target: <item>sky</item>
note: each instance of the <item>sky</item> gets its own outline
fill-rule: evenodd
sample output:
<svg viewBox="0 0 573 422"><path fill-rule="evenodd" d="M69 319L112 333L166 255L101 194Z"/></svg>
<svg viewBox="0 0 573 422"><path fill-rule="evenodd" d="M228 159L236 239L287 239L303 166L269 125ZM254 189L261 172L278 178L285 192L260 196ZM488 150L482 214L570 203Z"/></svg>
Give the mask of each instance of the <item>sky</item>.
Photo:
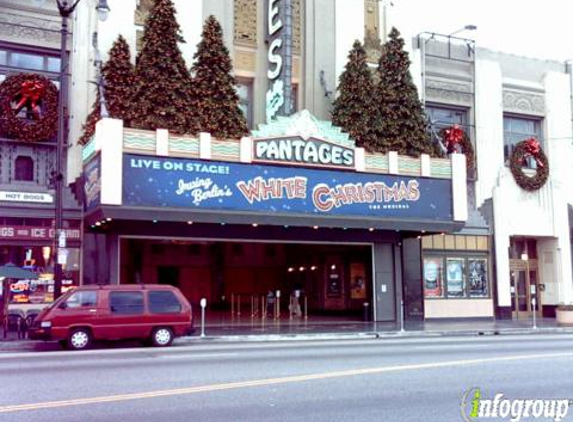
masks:
<svg viewBox="0 0 573 422"><path fill-rule="evenodd" d="M573 0L385 0L386 3L393 3L390 7L389 24L396 26L403 35L415 35L421 32L434 32L447 35L467 25L476 25L478 30L460 32L456 36L475 40L478 47L535 58L565 61L573 58Z"/></svg>

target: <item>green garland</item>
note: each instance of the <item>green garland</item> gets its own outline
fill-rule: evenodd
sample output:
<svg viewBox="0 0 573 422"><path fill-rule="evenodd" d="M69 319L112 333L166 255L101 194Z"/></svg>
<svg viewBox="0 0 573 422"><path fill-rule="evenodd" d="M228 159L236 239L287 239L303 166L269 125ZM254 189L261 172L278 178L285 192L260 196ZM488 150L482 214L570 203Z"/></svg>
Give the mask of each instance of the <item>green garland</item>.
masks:
<svg viewBox="0 0 573 422"><path fill-rule="evenodd" d="M547 157L535 139L530 139L519 142L516 146L510 158L510 168L516 182L521 188L530 191L534 191L539 189L546 183L549 176L549 163ZM537 165L536 174L531 177L525 174L522 167L524 160L529 157L536 159Z"/></svg>
<svg viewBox="0 0 573 422"><path fill-rule="evenodd" d="M57 132L58 122L58 90L54 84L48 79L42 75L26 73L28 74L17 74L7 77L0 85L0 132L8 137L28 141L47 141L53 138ZM32 82L40 84L46 88L39 102L41 110L41 115L36 119L24 119L18 116L13 108L13 104L17 101L21 94L23 84Z"/></svg>

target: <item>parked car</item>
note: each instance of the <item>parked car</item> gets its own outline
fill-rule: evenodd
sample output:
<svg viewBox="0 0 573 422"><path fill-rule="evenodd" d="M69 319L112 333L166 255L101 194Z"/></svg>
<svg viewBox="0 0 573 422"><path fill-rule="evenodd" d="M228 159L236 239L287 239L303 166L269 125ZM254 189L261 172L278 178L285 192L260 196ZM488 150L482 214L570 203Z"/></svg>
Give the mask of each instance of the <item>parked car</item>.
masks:
<svg viewBox="0 0 573 422"><path fill-rule="evenodd" d="M29 330L30 339L57 340L64 346L77 350L89 348L93 340L107 340L136 339L147 340L157 347L169 346L175 337L190 334L193 330L193 321L191 305L177 288L166 285L141 284L143 285L111 285L99 286L91 285L81 286L66 293L37 316Z"/></svg>

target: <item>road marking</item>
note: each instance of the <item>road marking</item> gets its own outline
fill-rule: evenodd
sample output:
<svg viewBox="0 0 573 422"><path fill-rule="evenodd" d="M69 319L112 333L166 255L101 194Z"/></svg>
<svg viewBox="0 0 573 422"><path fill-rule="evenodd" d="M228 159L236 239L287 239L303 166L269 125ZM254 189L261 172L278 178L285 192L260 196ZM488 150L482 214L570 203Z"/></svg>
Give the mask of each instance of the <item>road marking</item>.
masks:
<svg viewBox="0 0 573 422"><path fill-rule="evenodd" d="M163 355L157 356L154 358L165 359L185 359L206 358L229 357L237 356L239 353L204 353L202 354L191 354Z"/></svg>
<svg viewBox="0 0 573 422"><path fill-rule="evenodd" d="M162 390L138 393L125 394L56 401L4 406L0 406L0 413L12 413L29 410L40 410L84 405L147 399L170 396L187 395L209 392L274 385L312 381L387 373L404 371L473 365L487 363L496 363L512 361L559 358L573 358L573 352L564 352L562 353L519 355L511 356L500 356L488 358L459 360L381 367L348 370L274 378L216 384L177 389Z"/></svg>
<svg viewBox="0 0 573 422"><path fill-rule="evenodd" d="M435 345L421 345L411 347L414 349L425 349L423 350L434 349L460 349L487 348L492 346L488 344L469 344L455 345L449 344L443 345L439 345L433 344Z"/></svg>

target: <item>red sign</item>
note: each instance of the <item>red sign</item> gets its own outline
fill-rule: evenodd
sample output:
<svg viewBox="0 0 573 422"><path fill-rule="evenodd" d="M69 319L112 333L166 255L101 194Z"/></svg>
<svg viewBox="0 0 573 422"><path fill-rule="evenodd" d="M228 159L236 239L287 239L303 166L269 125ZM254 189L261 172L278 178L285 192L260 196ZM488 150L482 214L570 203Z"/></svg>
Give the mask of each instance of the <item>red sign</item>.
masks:
<svg viewBox="0 0 573 422"><path fill-rule="evenodd" d="M38 226L0 226L0 239L23 240L53 240L55 237L55 229L53 228ZM79 229L65 229L66 237L68 239L75 240L79 240L81 234Z"/></svg>

